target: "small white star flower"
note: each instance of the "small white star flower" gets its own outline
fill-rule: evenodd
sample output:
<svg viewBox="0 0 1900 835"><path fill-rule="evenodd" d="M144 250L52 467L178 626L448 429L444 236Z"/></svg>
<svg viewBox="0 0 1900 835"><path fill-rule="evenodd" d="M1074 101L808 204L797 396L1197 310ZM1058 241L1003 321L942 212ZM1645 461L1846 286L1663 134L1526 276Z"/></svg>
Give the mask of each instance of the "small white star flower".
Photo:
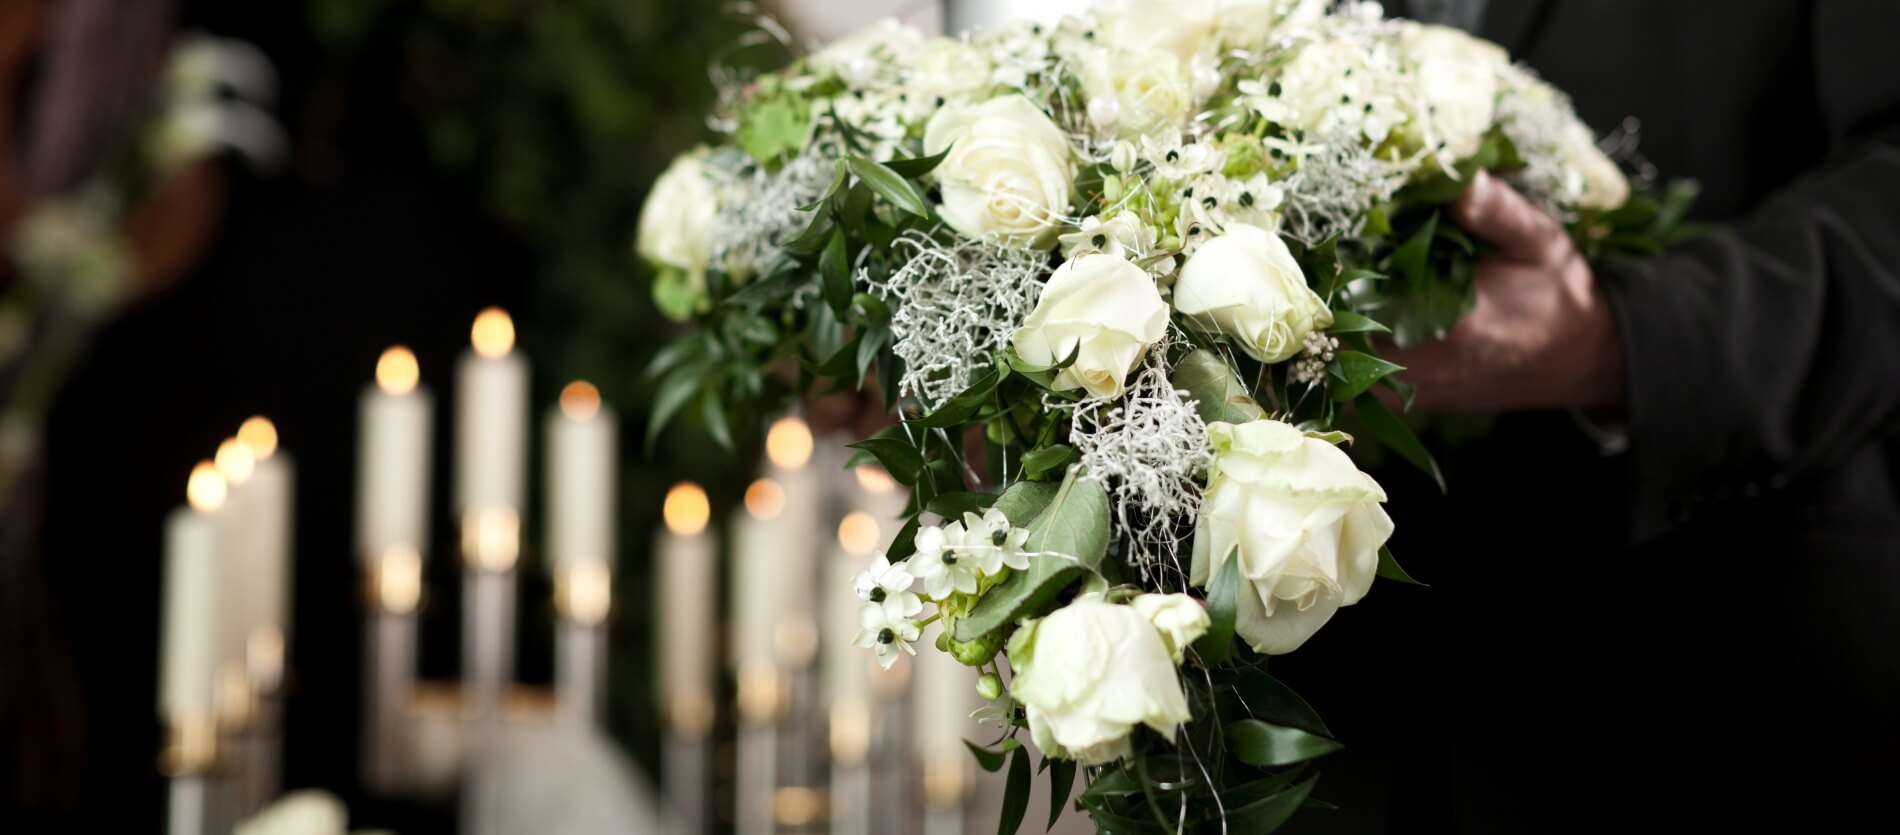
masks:
<svg viewBox="0 0 1900 835"><path fill-rule="evenodd" d="M864 602L859 609L861 629L853 641L854 646L872 649L881 667L888 670L895 661L899 650L915 656L915 650L911 644L921 636L921 628L913 619L890 619L883 604Z"/></svg>
<svg viewBox="0 0 1900 835"><path fill-rule="evenodd" d="M883 553L878 553L875 557L869 570L859 573L854 579L854 587L861 600L880 605L885 609L888 618L895 620L914 617L922 611L922 601L911 589L916 579L907 571L905 562L891 563Z"/></svg>
<svg viewBox="0 0 1900 835"><path fill-rule="evenodd" d="M916 554L907 561L910 572L923 581L926 595L933 600L945 600L953 592L975 594L978 588L978 560L966 558L962 551L966 531L960 521L944 527L927 527L919 530L915 539Z"/></svg>
<svg viewBox="0 0 1900 835"><path fill-rule="evenodd" d="M1030 562L1022 547L1029 534L1029 530L1014 527L1005 514L992 508L980 517L973 513L965 513L962 524L965 530L965 558L975 558L983 574L993 576L1006 567L1017 570L1027 570Z"/></svg>

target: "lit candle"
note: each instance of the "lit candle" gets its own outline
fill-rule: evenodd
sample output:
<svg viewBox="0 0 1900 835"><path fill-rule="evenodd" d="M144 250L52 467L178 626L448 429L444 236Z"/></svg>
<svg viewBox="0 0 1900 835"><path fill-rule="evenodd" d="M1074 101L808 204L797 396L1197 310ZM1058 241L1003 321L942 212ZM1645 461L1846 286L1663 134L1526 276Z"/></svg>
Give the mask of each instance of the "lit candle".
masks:
<svg viewBox="0 0 1900 835"><path fill-rule="evenodd" d="M219 553L219 602L225 611L219 620L218 663L229 671L221 676L240 675L245 654L246 634L252 621L255 605L249 594L249 575L252 565L248 484L255 470L255 460L250 448L231 436L220 443L213 458L214 466L226 485L225 499L218 514L222 540ZM225 699L227 707L238 709L242 700ZM221 688L227 695L235 691L225 684Z"/></svg>
<svg viewBox="0 0 1900 835"><path fill-rule="evenodd" d="M515 567L519 552L529 383L528 360L514 349L514 326L507 313L492 307L478 314L471 329L472 351L463 355L457 366L456 450L457 454L456 506L462 523L462 550L465 562L463 616L464 705L474 716L498 717L506 689L513 678Z"/></svg>
<svg viewBox="0 0 1900 835"><path fill-rule="evenodd" d="M274 693L281 680L289 624L287 612L292 550L294 469L288 453L279 447L277 430L270 420L260 416L248 419L239 428L237 441L250 451L255 463L249 479L242 488L247 523L246 573L252 616L245 640L246 666L253 686L262 694Z"/></svg>
<svg viewBox="0 0 1900 835"><path fill-rule="evenodd" d="M414 354L398 345L383 352L376 365L374 385L366 389L361 399L358 507L358 548L373 578L383 570L378 563L395 551L416 559L427 552L427 521L430 480L432 401L429 391L419 384L419 368Z"/></svg>
<svg viewBox="0 0 1900 835"><path fill-rule="evenodd" d="M548 499L549 551L558 572L576 562L598 561L611 568L614 561L615 507L616 419L612 409L603 405L595 386L579 380L562 389L559 405L548 417Z"/></svg>
<svg viewBox="0 0 1900 835"><path fill-rule="evenodd" d="M790 416L778 419L767 432L766 447L770 476L783 494L782 510L772 524L769 538L760 538L748 549L754 552L754 561L768 562L770 567L759 575L772 583L764 592L772 597L771 645L781 668L796 669L810 664L817 649L817 628L814 602L818 557L829 537L829 524L825 518L829 497L826 480L812 463L814 446L811 430L802 419Z"/></svg>
<svg viewBox="0 0 1900 835"><path fill-rule="evenodd" d="M471 329L472 350L461 357L457 365L456 451L456 507L463 520L463 553L473 566L490 571L506 571L513 568L517 556L520 515L523 505L529 375L527 359L514 349L515 331L508 313L491 307L478 314Z"/></svg>
<svg viewBox="0 0 1900 835"><path fill-rule="evenodd" d="M706 529L711 511L706 494L696 483L682 482L668 491L663 507L665 527L655 546L659 571L656 606L659 610L660 700L671 729L681 736L699 737L710 729L716 684L714 640L717 566L715 538Z"/></svg>
<svg viewBox="0 0 1900 835"><path fill-rule="evenodd" d="M213 688L219 648L220 579L219 562L222 539L218 513L227 498L227 485L213 463L207 460L194 467L187 485L188 506L175 510L167 520L159 711L169 721L172 732L170 763L180 770L194 770L208 764L212 742Z"/></svg>

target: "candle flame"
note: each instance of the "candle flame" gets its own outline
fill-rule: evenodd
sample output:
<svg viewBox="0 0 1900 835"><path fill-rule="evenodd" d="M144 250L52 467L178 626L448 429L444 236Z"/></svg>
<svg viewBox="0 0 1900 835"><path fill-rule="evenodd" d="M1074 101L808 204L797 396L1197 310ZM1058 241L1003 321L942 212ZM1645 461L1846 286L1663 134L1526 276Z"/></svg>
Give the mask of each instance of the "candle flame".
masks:
<svg viewBox="0 0 1900 835"><path fill-rule="evenodd" d="M559 405L564 415L571 420L580 421L588 420L597 414L601 405L601 399L597 388L592 384L582 379L567 384L562 390L559 397Z"/></svg>
<svg viewBox="0 0 1900 835"><path fill-rule="evenodd" d="M663 504L663 515L667 528L674 534L680 536L693 536L703 531L709 520L710 508L707 496L703 489L692 481L678 483L668 491Z"/></svg>
<svg viewBox="0 0 1900 835"><path fill-rule="evenodd" d="M214 465L229 487L244 484L253 473L255 466L255 459L250 448L234 437L221 442L215 454Z"/></svg>
<svg viewBox="0 0 1900 835"><path fill-rule="evenodd" d="M787 416L776 421L769 429L766 441L766 449L768 457L774 465L783 469L796 469L804 466L810 459L813 449L813 439L809 426L801 419L795 416Z"/></svg>
<svg viewBox="0 0 1900 835"><path fill-rule="evenodd" d="M408 546L395 546L385 551L377 562L376 581L376 596L383 609L392 614L405 615L414 612L418 607L422 592L422 563L420 554L415 548Z"/></svg>
<svg viewBox="0 0 1900 835"><path fill-rule="evenodd" d="M475 319L471 331L471 341L477 354L486 358L497 358L507 355L512 349L515 338L515 330L511 317L499 307L491 307L482 311Z"/></svg>
<svg viewBox="0 0 1900 835"><path fill-rule="evenodd" d="M253 416L242 423L237 433L237 440L249 449L255 460L262 461L271 458L278 446L278 435L273 423L263 416Z"/></svg>
<svg viewBox="0 0 1900 835"><path fill-rule="evenodd" d="M755 518L762 520L772 520L781 514L785 505L785 493L778 483L769 479L759 479L751 484L746 491L744 500L747 511Z"/></svg>
<svg viewBox="0 0 1900 835"><path fill-rule="evenodd" d="M199 462L193 469L188 480L187 491L188 502L193 509L203 512L217 511L224 503L227 493L227 484L212 461Z"/></svg>
<svg viewBox="0 0 1900 835"><path fill-rule="evenodd" d="M419 367L415 356L408 348L398 345L385 350L377 361L375 374L377 384L384 392L394 395L406 395L415 389L419 380Z"/></svg>
<svg viewBox="0 0 1900 835"><path fill-rule="evenodd" d="M846 515L839 524L838 537L841 546L849 553L856 556L862 556L871 553L877 546L880 536L879 526L876 520L868 514L861 511L855 511Z"/></svg>
<svg viewBox="0 0 1900 835"><path fill-rule="evenodd" d="M897 488L897 484L886 471L879 467L873 466L862 466L855 469L855 475L860 487L872 494L888 494Z"/></svg>
<svg viewBox="0 0 1900 835"><path fill-rule="evenodd" d="M559 608L571 621L582 625L593 626L604 622L611 608L611 573L603 559L582 559L573 561L564 566L556 578L556 597Z"/></svg>

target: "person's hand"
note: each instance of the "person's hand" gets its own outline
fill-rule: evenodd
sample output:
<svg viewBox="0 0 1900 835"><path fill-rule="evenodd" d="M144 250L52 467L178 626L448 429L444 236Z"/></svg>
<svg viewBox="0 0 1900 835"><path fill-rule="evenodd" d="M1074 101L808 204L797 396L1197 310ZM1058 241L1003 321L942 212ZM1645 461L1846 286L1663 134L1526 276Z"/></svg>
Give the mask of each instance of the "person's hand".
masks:
<svg viewBox="0 0 1900 835"><path fill-rule="evenodd" d="M1449 215L1460 227L1496 248L1478 266L1476 306L1444 338L1402 350L1387 345L1381 355L1408 368L1397 376L1417 386L1415 409L1461 413L1484 413L1543 408L1604 409L1622 405L1624 374L1616 327L1607 300L1561 224L1499 180L1479 172L1462 196L1449 206Z"/></svg>

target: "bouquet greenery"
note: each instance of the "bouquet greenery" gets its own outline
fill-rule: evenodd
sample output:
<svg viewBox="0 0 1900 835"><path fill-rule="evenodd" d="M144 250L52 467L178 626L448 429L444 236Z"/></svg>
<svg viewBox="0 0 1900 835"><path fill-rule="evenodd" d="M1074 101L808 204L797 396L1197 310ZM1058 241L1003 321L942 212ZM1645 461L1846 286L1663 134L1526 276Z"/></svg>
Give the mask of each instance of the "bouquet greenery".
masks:
<svg viewBox="0 0 1900 835"><path fill-rule="evenodd" d="M1476 170L1491 170L1565 222L1590 257L1658 248L1674 235L1691 189L1658 200L1635 188L1560 94L1490 44L1450 29L1382 18L1375 4L1206 0L1123 4L1047 25L1024 21L960 39L926 38L897 24L880 25L727 91L718 115L732 142L682 155L656 185L642 215L638 250L660 271L653 290L663 310L700 327L656 357L655 429L687 412L720 437L785 387L802 396L874 386L897 421L853 447L913 491L906 525L859 579L861 644L886 664L925 642L969 665L998 733L971 748L985 768L1009 768L1004 832L1021 823L1031 775L1022 729L1041 752L1060 814L1080 768L1086 785L1075 802L1106 832L1270 831L1314 800L1311 760L1340 747L1315 711L1266 670L1265 656L1293 651L1380 578L1412 582L1384 546L1393 529L1380 485L1353 464L1343 420L1437 478L1431 455L1373 387L1409 397L1374 338L1408 344L1442 335L1472 303L1479 246L1438 217Z"/></svg>

